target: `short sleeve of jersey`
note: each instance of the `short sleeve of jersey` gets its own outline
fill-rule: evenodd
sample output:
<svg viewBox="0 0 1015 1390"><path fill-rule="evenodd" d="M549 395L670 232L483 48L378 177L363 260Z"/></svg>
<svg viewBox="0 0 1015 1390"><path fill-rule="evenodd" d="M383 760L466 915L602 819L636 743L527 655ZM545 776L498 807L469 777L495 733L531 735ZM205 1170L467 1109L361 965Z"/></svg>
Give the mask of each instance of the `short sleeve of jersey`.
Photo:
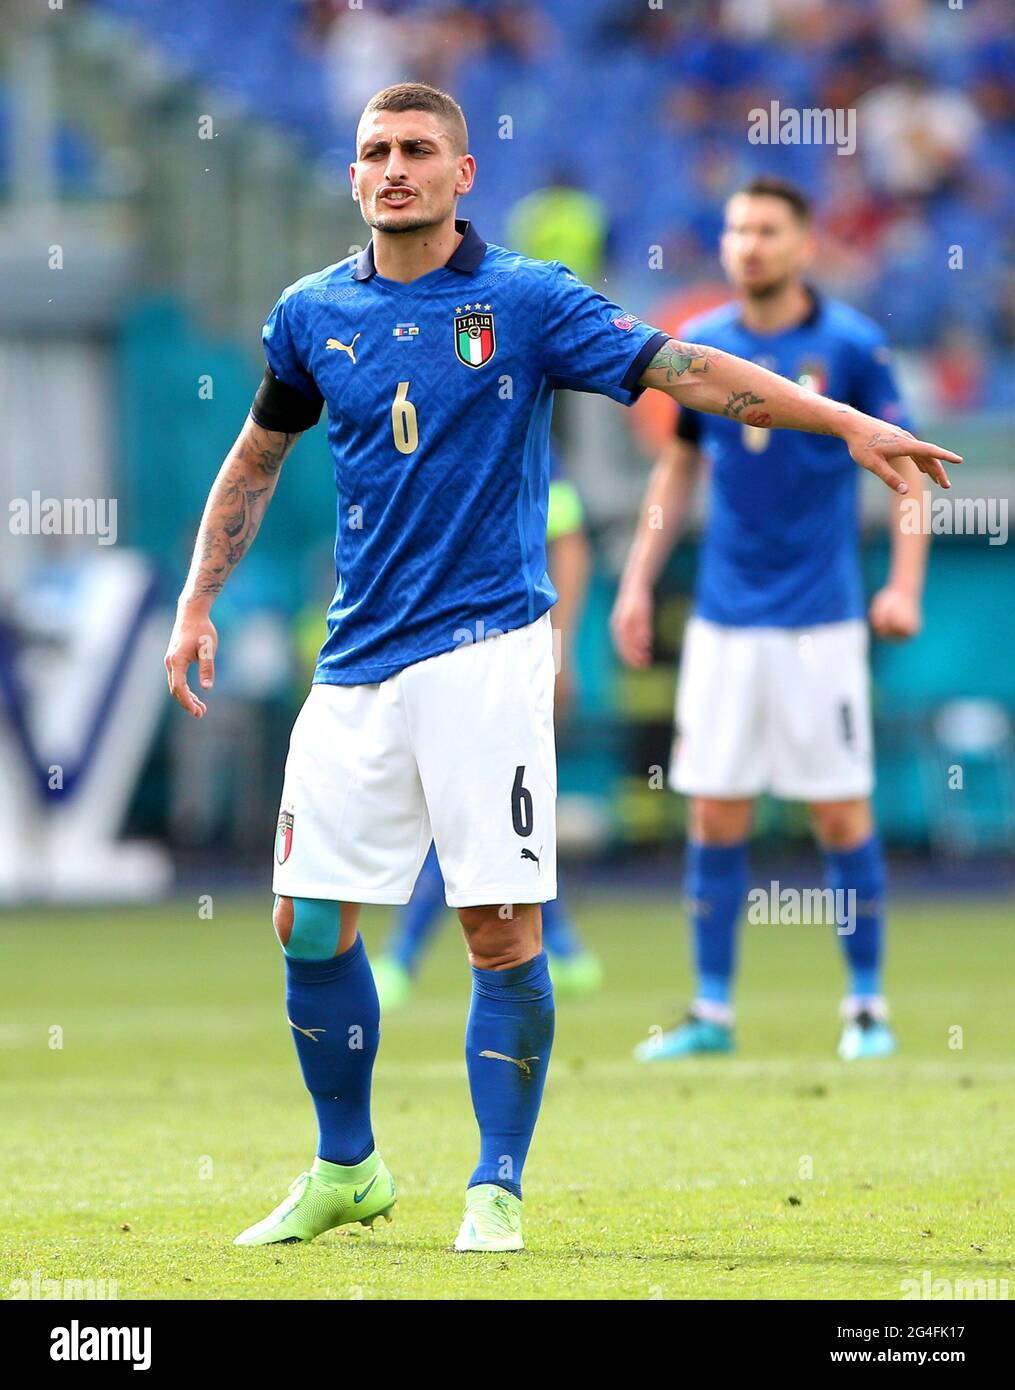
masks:
<svg viewBox="0 0 1015 1390"><path fill-rule="evenodd" d="M892 364L891 352L883 335L878 330L857 343L852 392L850 404L863 412L888 421L910 431L912 427L898 388Z"/></svg>
<svg viewBox="0 0 1015 1390"><path fill-rule="evenodd" d="M559 262L551 262L542 311L539 344L541 366L551 388L601 393L623 404L630 405L643 393L637 382L655 354L670 336L640 320L585 284Z"/></svg>
<svg viewBox="0 0 1015 1390"><path fill-rule="evenodd" d="M262 330L262 340L268 364L275 376L286 385L300 392L313 402L323 404L323 398L313 378L304 368L299 352L296 320L296 302L291 290L286 290L272 310Z"/></svg>

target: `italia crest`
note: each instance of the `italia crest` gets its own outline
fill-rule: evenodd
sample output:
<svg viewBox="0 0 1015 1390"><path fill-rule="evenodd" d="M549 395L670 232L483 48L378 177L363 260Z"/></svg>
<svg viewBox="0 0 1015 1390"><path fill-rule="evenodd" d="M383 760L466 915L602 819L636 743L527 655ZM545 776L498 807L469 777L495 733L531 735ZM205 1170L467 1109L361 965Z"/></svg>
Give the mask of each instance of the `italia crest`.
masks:
<svg viewBox="0 0 1015 1390"><path fill-rule="evenodd" d="M828 383L828 373L826 364L822 360L812 359L802 362L797 380L798 384L819 394L826 394Z"/></svg>
<svg viewBox="0 0 1015 1390"><path fill-rule="evenodd" d="M276 859L279 864L284 864L289 856L292 844L294 819L293 813L288 811L282 811L279 816L276 833L275 848Z"/></svg>
<svg viewBox="0 0 1015 1390"><path fill-rule="evenodd" d="M479 369L491 360L496 350L496 342L494 316L488 304L465 304L464 309L456 308L454 323L454 336L456 356L464 365Z"/></svg>

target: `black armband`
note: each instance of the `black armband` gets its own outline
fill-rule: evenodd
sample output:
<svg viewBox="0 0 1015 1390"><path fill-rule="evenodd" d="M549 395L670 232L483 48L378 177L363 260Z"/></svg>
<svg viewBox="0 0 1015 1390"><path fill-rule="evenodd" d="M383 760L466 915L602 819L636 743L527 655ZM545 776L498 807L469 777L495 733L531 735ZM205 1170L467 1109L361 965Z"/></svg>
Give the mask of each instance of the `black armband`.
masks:
<svg viewBox="0 0 1015 1390"><path fill-rule="evenodd" d="M701 422L699 412L681 404L674 433L675 438L690 444L699 444L701 429Z"/></svg>
<svg viewBox="0 0 1015 1390"><path fill-rule="evenodd" d="M257 424L266 429L289 434L300 433L315 426L320 418L324 404L323 397L318 393L313 398L281 381L268 365L250 409L250 414Z"/></svg>

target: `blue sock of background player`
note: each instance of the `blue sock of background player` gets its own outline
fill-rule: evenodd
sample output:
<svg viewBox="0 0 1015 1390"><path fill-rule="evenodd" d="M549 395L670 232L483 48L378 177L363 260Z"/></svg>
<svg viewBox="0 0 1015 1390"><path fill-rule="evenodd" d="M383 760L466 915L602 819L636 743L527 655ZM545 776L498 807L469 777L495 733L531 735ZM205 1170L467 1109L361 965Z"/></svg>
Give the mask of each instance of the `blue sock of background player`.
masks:
<svg viewBox="0 0 1015 1390"><path fill-rule="evenodd" d="M857 1000L870 1000L880 998L882 991L881 967L883 950L883 923L886 874L880 837L873 833L865 842L850 850L825 850L827 884L831 889L855 893L854 931L839 934L848 969L850 994Z"/></svg>
<svg viewBox="0 0 1015 1390"><path fill-rule="evenodd" d="M435 847L432 843L419 874L410 901L396 916L394 928L385 948L387 954L411 974L415 974L424 949L430 941L446 908L444 880L440 868Z"/></svg>
<svg viewBox="0 0 1015 1390"><path fill-rule="evenodd" d="M558 882L558 895L555 899L542 904L542 938L545 949L553 956L561 960L572 959L584 953L582 943L568 911L562 891Z"/></svg>
<svg viewBox="0 0 1015 1390"><path fill-rule="evenodd" d="M745 841L734 845L716 846L688 842L684 886L691 921L696 981L695 1004L704 1005L705 1011L718 1021L731 1015L733 979L735 970L738 920L748 889L749 843Z"/></svg>
<svg viewBox="0 0 1015 1390"><path fill-rule="evenodd" d="M430 942L445 910L445 888L436 850L433 843L422 867L409 903L397 916L393 931L386 946L386 953L411 974L415 974L424 950ZM542 905L543 943L546 950L560 959L570 959L582 953L582 945L564 903L562 895L559 891L557 899Z"/></svg>

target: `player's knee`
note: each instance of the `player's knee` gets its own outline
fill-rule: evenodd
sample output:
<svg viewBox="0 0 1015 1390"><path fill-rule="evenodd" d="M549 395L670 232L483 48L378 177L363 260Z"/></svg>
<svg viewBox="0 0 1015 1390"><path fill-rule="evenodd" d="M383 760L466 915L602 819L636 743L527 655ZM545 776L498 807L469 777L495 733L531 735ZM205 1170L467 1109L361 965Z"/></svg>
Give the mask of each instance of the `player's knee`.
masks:
<svg viewBox="0 0 1015 1390"><path fill-rule="evenodd" d="M539 913L537 907L506 905L459 908L459 917L465 938L470 964L479 969L495 970L512 968L532 958L540 950Z"/></svg>
<svg viewBox="0 0 1015 1390"><path fill-rule="evenodd" d="M273 915L273 924L286 955L292 958L314 960L330 959L338 952L341 930L341 907L337 901L318 899L276 897Z"/></svg>
<svg viewBox="0 0 1015 1390"><path fill-rule="evenodd" d="M865 801L836 803L816 803L811 808L817 837L824 847L836 850L848 850L856 847L870 837L873 825L869 804Z"/></svg>
<svg viewBox="0 0 1015 1390"><path fill-rule="evenodd" d="M722 799L694 798L691 810L691 830L694 841L699 844L719 846L740 843L747 835L750 828L752 803L748 801L734 801Z"/></svg>
<svg viewBox="0 0 1015 1390"><path fill-rule="evenodd" d="M288 897L275 896L272 921L277 936L283 948L287 947L292 932L294 916L292 899Z"/></svg>

